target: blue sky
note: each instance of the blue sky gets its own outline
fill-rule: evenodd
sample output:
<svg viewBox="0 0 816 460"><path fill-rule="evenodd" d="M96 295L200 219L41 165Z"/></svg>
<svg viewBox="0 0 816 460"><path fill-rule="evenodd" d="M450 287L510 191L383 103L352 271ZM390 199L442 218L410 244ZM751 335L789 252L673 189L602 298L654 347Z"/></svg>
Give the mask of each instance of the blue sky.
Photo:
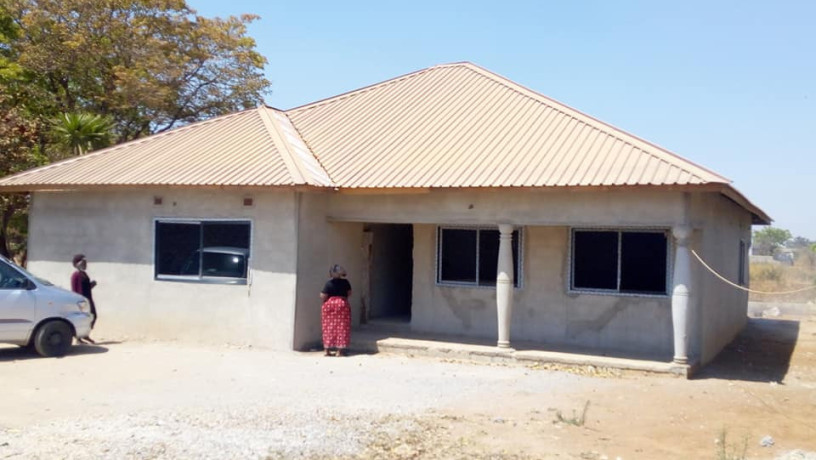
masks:
<svg viewBox="0 0 816 460"><path fill-rule="evenodd" d="M253 13L262 17L248 29L259 50L269 61L266 72L273 89L266 102L283 110L438 64L468 60L575 108L657 144L732 179L735 186L775 219L775 226L790 229L793 234L816 240L816 28L816 2L720 1L716 2L594 1L555 2L541 1L312 1L188 0L188 4L206 17Z"/></svg>

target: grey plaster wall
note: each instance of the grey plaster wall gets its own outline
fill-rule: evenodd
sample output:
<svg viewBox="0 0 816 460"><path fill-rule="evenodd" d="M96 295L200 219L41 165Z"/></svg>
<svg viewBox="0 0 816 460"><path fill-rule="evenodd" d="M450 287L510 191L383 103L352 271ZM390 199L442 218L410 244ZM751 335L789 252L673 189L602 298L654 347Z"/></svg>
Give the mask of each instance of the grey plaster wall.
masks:
<svg viewBox="0 0 816 460"><path fill-rule="evenodd" d="M751 232L751 219L749 213L728 199L717 194L702 194L691 197L691 217L696 231L694 247L707 264L724 277L736 283L739 278L739 265L740 239L750 244ZM699 356L702 364L711 361L723 347L733 340L744 327L747 322L748 293L732 287L718 279L693 258L692 265L695 274L692 289L696 300L695 311L697 318L695 323L699 331L699 345L694 346L699 350ZM744 279L748 279L747 272Z"/></svg>
<svg viewBox="0 0 816 460"><path fill-rule="evenodd" d="M329 197L330 203L327 214L331 220L375 223L492 224L503 222L521 225L555 226L559 225L578 226L638 226L649 225L669 228L683 221L685 206L682 193L662 190L596 191L504 190L489 190L472 189L455 191L433 190L427 193L379 195L334 194Z"/></svg>
<svg viewBox="0 0 816 460"><path fill-rule="evenodd" d="M342 264L348 273L348 278L352 286L352 295L349 300L352 307L352 321L355 325L360 323L360 284L366 265L363 249L363 223L328 222L326 218L329 204L329 195L325 193L300 193L297 198L298 208L298 233L297 294L293 349L302 350L317 346L321 343L321 305L319 294L328 277L328 269L335 263Z"/></svg>
<svg viewBox="0 0 816 460"><path fill-rule="evenodd" d="M29 267L31 271L64 287L69 287L72 254L82 252L89 258L89 274L100 283L93 291L100 317L97 334L113 338L145 337L219 343L250 344L279 349L291 349L293 337L296 261L296 205L294 192L156 189L145 191L57 192L34 193L30 220ZM250 285L221 285L154 280L154 219L160 217L191 218L232 218L249 219L252 223ZM242 206L245 195L254 197L253 207ZM162 196L163 203L160 207L153 204L153 196Z"/></svg>

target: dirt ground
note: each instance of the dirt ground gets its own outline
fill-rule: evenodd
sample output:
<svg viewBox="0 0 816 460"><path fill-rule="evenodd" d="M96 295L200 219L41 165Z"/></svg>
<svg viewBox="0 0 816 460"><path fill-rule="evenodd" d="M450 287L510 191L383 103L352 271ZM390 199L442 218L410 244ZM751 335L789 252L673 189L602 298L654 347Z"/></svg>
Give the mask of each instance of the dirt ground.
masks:
<svg viewBox="0 0 816 460"><path fill-rule="evenodd" d="M17 347L0 347L0 459L59 458L572 458L588 459L721 458L816 458L816 322L815 318L751 319L747 331L693 379L579 368L479 364L383 354L325 358L316 353L289 353L160 342L105 342L96 347L80 346L62 359L41 359ZM761 438L771 436L773 446L760 447Z"/></svg>

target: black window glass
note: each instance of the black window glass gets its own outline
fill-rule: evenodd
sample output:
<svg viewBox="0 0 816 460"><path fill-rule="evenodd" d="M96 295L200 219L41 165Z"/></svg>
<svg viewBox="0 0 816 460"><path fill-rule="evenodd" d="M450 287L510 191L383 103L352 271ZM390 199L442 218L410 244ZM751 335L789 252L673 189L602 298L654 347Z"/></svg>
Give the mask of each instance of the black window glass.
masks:
<svg viewBox="0 0 816 460"><path fill-rule="evenodd" d="M623 232L621 243L621 261L620 292L649 293L666 293L667 250L667 239L665 233L643 232Z"/></svg>
<svg viewBox="0 0 816 460"><path fill-rule="evenodd" d="M477 253L477 235L475 230L457 229L442 229L439 240L441 245L440 256L440 272L439 276L441 281L468 282L475 283L477 278L477 265L476 261Z"/></svg>
<svg viewBox="0 0 816 460"><path fill-rule="evenodd" d="M156 275L182 276L186 278L246 278L249 253L249 247L251 230L249 222L156 222Z"/></svg>
<svg viewBox="0 0 816 460"><path fill-rule="evenodd" d="M496 230L483 229L479 231L479 285L486 286L496 286L499 245L500 232ZM512 232L512 249L514 272L514 286L518 288L519 272L519 256L518 252L519 244L519 231L517 230Z"/></svg>
<svg viewBox="0 0 816 460"><path fill-rule="evenodd" d="M238 222L221 223L205 222L203 225L203 248L216 247L228 247L245 249L249 248L250 231L249 224Z"/></svg>
<svg viewBox="0 0 816 460"><path fill-rule="evenodd" d="M613 290L617 289L618 241L618 232L576 231L574 235L573 254L573 287L588 289L606 289Z"/></svg>
<svg viewBox="0 0 816 460"><path fill-rule="evenodd" d="M202 276L208 276L225 277L242 278L246 276L246 260L244 255L235 253L213 252L205 249L203 256L203 265Z"/></svg>
<svg viewBox="0 0 816 460"><path fill-rule="evenodd" d="M191 256L200 248L201 236L199 223L173 223L157 222L156 227L156 273L160 275L189 275L198 273L198 259L194 261L196 267L191 267Z"/></svg>

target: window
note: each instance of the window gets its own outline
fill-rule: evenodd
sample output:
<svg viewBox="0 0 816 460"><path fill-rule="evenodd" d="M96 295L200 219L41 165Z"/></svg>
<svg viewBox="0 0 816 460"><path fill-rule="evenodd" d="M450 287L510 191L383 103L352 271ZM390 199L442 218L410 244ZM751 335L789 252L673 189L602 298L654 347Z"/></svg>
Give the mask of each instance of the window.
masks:
<svg viewBox="0 0 816 460"><path fill-rule="evenodd" d="M738 272L738 284L741 286L746 286L746 264L747 250L747 246L745 242L741 240L739 244L739 249Z"/></svg>
<svg viewBox="0 0 816 460"><path fill-rule="evenodd" d="M574 230L572 235L571 274L571 290L581 290L660 295L667 295L668 251L668 243L666 231Z"/></svg>
<svg viewBox="0 0 816 460"><path fill-rule="evenodd" d="M496 286L499 245L499 231L494 229L472 228L446 228L440 227L438 231L437 246L437 283L444 284L482 286ZM519 252L521 232L515 229L512 235L512 251L514 263L514 286L519 288L521 276Z"/></svg>
<svg viewBox="0 0 816 460"><path fill-rule="evenodd" d="M184 220L158 220L155 225L155 275L157 279L183 280L221 283L246 284L250 246L251 224L247 221L206 221Z"/></svg>

